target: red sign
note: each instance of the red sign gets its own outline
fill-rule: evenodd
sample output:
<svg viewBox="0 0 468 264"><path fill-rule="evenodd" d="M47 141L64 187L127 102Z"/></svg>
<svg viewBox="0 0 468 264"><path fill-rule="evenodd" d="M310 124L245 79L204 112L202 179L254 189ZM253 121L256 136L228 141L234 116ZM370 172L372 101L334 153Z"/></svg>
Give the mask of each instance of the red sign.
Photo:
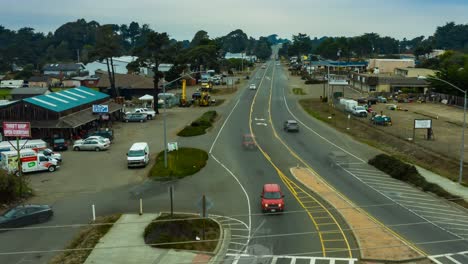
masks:
<svg viewBox="0 0 468 264"><path fill-rule="evenodd" d="M29 137L31 136L30 129L30 123L28 122L3 122L3 136L10 137Z"/></svg>

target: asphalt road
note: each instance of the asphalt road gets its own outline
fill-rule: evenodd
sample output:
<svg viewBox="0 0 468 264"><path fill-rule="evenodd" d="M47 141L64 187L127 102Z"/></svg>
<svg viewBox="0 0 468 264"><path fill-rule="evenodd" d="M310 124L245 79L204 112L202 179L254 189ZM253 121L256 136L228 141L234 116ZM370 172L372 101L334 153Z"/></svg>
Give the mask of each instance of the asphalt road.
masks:
<svg viewBox="0 0 468 264"><path fill-rule="evenodd" d="M428 220L428 213L432 213L436 210L435 203L439 204L438 209L448 214L459 215L465 224L468 218L466 210L462 210L407 185L400 183L395 183L390 177L383 175L378 179L374 179L381 173L366 164L368 159L378 153L375 149L371 148L364 144L360 144L307 115L294 99L290 98L287 83L287 76L281 67L277 67L273 77L271 110L272 122L280 137L302 160L316 171L332 185L356 204L365 208L365 210L407 240L415 244L429 255L464 251L468 248L468 244L462 235L462 230L458 234L442 225L454 221L448 217L443 220ZM339 168L331 168L327 166L326 157L329 152L337 150L347 152L349 163L345 169ZM300 121L301 131L294 134L282 132L282 122L288 119L296 119ZM274 154L270 156L283 168L291 167L290 163L284 161L286 156L282 154ZM428 200L428 204L421 204L421 208L425 209L424 214L420 211L416 211L403 203L413 200L418 204ZM299 160L295 162L302 164Z"/></svg>

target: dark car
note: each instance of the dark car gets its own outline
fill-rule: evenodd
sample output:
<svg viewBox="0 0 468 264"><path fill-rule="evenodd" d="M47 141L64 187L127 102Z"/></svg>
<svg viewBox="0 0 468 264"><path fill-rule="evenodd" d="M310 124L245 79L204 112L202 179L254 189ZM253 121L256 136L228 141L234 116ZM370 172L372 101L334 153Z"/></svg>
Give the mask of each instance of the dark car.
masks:
<svg viewBox="0 0 468 264"><path fill-rule="evenodd" d="M131 113L133 114L129 114L125 115L123 121L126 122L146 122L147 118L147 116L143 114L137 113Z"/></svg>
<svg viewBox="0 0 468 264"><path fill-rule="evenodd" d="M87 134L85 138L87 138L91 136L100 136L106 138L108 138L112 143L113 139L114 141L113 130L100 130Z"/></svg>
<svg viewBox="0 0 468 264"><path fill-rule="evenodd" d="M244 134L242 138L242 146L246 149L251 149L251 150L256 148L256 144L254 140L254 136L251 134Z"/></svg>
<svg viewBox="0 0 468 264"><path fill-rule="evenodd" d="M299 127L297 121L293 120L288 120L284 122L284 130L288 132L299 132Z"/></svg>
<svg viewBox="0 0 468 264"><path fill-rule="evenodd" d="M21 205L13 208L9 210L0 216L0 228L14 228L48 221L53 215L52 208L48 205Z"/></svg>
<svg viewBox="0 0 468 264"><path fill-rule="evenodd" d="M52 141L52 149L55 151L67 150L68 149L68 145L67 141L63 138L53 138Z"/></svg>

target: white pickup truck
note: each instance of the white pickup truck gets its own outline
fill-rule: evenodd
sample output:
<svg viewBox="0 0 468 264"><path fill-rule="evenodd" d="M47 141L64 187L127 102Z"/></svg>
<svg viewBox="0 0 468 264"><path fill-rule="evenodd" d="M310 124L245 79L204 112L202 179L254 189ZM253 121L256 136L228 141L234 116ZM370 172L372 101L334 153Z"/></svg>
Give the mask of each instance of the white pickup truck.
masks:
<svg viewBox="0 0 468 264"><path fill-rule="evenodd" d="M137 113L141 113L146 115L147 117L147 119L154 119L156 115L156 112L154 110L147 108L137 108L132 111L134 112L128 112L125 114Z"/></svg>

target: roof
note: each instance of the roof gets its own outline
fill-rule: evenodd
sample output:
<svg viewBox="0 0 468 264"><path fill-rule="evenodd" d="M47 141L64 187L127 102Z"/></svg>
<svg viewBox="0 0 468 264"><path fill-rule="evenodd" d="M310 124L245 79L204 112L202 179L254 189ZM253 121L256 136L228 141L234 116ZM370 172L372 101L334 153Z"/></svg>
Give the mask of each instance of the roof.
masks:
<svg viewBox="0 0 468 264"><path fill-rule="evenodd" d="M139 75L129 74L115 74L115 84L117 88L141 89L154 89L153 81L153 77L147 77ZM109 80L107 72L102 72L101 78L96 86L102 88L107 88L111 86ZM161 87L164 81L160 80L159 86Z"/></svg>
<svg viewBox="0 0 468 264"><path fill-rule="evenodd" d="M95 76L82 76L78 77L73 77L72 80L82 81L89 80L99 80L99 77Z"/></svg>
<svg viewBox="0 0 468 264"><path fill-rule="evenodd" d="M16 88L12 89L11 93L9 94L14 95L40 95L45 94L48 90L47 88L37 87L28 87L30 88L25 87L23 88Z"/></svg>
<svg viewBox="0 0 468 264"><path fill-rule="evenodd" d="M271 192L275 192L280 191L280 188L278 184L265 184L264 187L264 191Z"/></svg>
<svg viewBox="0 0 468 264"><path fill-rule="evenodd" d="M43 70L46 71L78 71L84 69L84 65L80 63L58 63L56 64L48 64L44 65Z"/></svg>
<svg viewBox="0 0 468 264"><path fill-rule="evenodd" d="M108 95L83 86L77 88L73 88L57 92L52 93L45 95L41 95L23 99L25 102L42 107L55 112L60 112L77 107L81 105L90 103L110 97Z"/></svg>
<svg viewBox="0 0 468 264"><path fill-rule="evenodd" d="M131 147L130 150L140 150L146 148L148 145L148 143L144 142L136 142L138 143L134 143Z"/></svg>
<svg viewBox="0 0 468 264"><path fill-rule="evenodd" d="M30 77L28 81L31 82L49 82L51 78L49 77L51 76L34 76Z"/></svg>

